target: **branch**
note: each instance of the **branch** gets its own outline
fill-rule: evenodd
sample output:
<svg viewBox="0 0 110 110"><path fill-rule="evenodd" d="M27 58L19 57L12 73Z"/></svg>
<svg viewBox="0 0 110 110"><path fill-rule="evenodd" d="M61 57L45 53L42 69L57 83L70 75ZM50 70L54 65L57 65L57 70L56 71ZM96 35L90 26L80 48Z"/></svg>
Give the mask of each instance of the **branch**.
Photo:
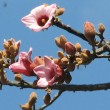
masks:
<svg viewBox="0 0 110 110"><path fill-rule="evenodd" d="M54 25L67 31L70 33L74 34L75 35L84 40L88 42L89 41L85 38L84 34L83 34L72 28L68 25L63 24L61 21L56 21L55 20Z"/></svg>
<svg viewBox="0 0 110 110"><path fill-rule="evenodd" d="M60 96L64 91L63 92L62 90L58 92L51 101L48 105L44 105L40 108L37 110L43 110L52 104L55 100L59 98Z"/></svg>
<svg viewBox="0 0 110 110"><path fill-rule="evenodd" d="M101 47L97 49L96 50L96 54L100 55L101 54L105 52L110 52L110 41L107 42Z"/></svg>
<svg viewBox="0 0 110 110"><path fill-rule="evenodd" d="M109 83L95 84L85 84L79 85L73 84L69 85L65 84L60 85L56 84L52 86L48 87L51 89L55 90L68 91L93 91L102 90L106 90L110 89L110 81ZM38 87L32 86L34 85L30 83L29 85L25 83L25 84L22 85L18 82L14 82L10 81L6 84L2 84L5 85L13 86L18 87L25 88L40 89L44 89L46 88Z"/></svg>

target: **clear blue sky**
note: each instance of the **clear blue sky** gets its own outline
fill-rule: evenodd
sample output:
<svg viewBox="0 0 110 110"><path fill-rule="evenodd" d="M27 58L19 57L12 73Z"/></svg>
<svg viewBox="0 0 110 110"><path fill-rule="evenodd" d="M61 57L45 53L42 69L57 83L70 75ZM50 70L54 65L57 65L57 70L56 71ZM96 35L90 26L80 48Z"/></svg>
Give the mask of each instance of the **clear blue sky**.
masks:
<svg viewBox="0 0 110 110"><path fill-rule="evenodd" d="M90 49L90 48L86 42L81 40L75 36L70 34L63 30L55 27L55 26L49 28L48 31L40 32L37 33L30 30L23 25L20 20L21 18L29 13L31 9L44 3L46 3L50 4L55 3L62 7L64 7L66 11L65 11L64 15L60 17L64 23L70 25L76 29L82 32L83 32L83 24L85 21L89 21L94 23L95 27L97 28L98 23L102 22L105 25L106 29L104 35L106 39L110 39L110 12L109 14L110 6L110 0L64 0L11 0L0 0L0 47L1 51L3 49L2 44L4 38L8 39L12 37L16 40L21 40L22 42L21 46L20 51L27 51L31 47L33 48L33 52L32 57L39 55L43 56L46 55L57 57L57 51L60 50L55 44L54 42L54 38L62 34L66 36L68 40L69 40L74 43L78 42L81 43L83 48L87 48ZM45 109L48 110L101 110L110 110L110 90L109 90L104 91L84 92L67 92L63 93L59 99L49 107ZM85 68L86 67L82 66L78 69L71 73L73 79L71 83L74 84L92 84L99 83L110 82L110 63L105 59L97 59ZM37 92L38 96L38 101L36 105L36 109L37 108L43 104L43 103L42 99L45 93L44 91L39 90L25 89L21 90L18 88L14 87L10 87L4 86L2 91L0 91L0 110L21 110L19 106L19 104L24 104L27 100L29 95L32 91ZM9 78L13 80L13 74L9 71L7 70L8 79ZM23 77L28 81L32 81L34 79ZM3 6L5 2L7 3L7 7L3 7Z"/></svg>

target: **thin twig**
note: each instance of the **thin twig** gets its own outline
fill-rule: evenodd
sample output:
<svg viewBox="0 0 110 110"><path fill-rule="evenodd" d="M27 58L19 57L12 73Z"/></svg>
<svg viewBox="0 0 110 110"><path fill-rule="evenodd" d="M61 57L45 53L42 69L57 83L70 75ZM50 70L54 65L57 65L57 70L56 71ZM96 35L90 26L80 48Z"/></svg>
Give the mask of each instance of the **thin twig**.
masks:
<svg viewBox="0 0 110 110"><path fill-rule="evenodd" d="M43 110L52 104L55 100L59 98L60 96L64 91L60 90L54 97L48 105L44 105L37 110Z"/></svg>
<svg viewBox="0 0 110 110"><path fill-rule="evenodd" d="M53 23L55 24L54 25L67 31L72 34L73 34L82 39L88 42L88 41L85 37L83 33L79 32L76 30L72 28L68 25L63 24L61 21L57 21Z"/></svg>
<svg viewBox="0 0 110 110"><path fill-rule="evenodd" d="M103 55L99 55L97 56L96 54L95 58L110 58L110 55L105 55L101 54Z"/></svg>

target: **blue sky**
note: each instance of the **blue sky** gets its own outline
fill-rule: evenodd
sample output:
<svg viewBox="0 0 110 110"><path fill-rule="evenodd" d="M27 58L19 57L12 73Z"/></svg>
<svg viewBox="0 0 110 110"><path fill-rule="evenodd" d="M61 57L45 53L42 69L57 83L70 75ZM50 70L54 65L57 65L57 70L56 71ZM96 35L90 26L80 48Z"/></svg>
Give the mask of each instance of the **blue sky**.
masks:
<svg viewBox="0 0 110 110"><path fill-rule="evenodd" d="M110 5L110 1L108 0L74 0L65 1L63 0L0 0L0 47L1 51L3 49L2 44L4 38L6 39L13 38L16 40L21 40L22 42L21 46L20 51L27 51L31 47L33 48L33 52L32 57L39 55L43 56L46 55L50 56L57 57L57 51L60 50L55 44L54 42L54 38L61 35L65 35L69 41L70 41L74 43L80 42L83 48L91 49L91 48L86 42L67 32L54 26L49 28L47 31L42 32L42 31L37 33L30 30L23 25L21 21L21 18L29 13L31 9L44 3L46 3L50 4L55 3L59 5L60 7L64 7L65 9L65 13L60 17L63 23L67 24L83 33L83 25L85 21L88 21L93 22L97 30L98 24L98 23L102 22L105 25L106 29L104 35L108 41L109 40L110 26L110 15L109 11ZM110 90L105 90L107 91L102 90L104 91L84 92L64 92L58 100L49 107L45 109L48 110L82 110L105 110L110 110L110 103L109 105L110 97ZM110 82L110 67L109 69L110 63L106 60L108 59L97 59L94 61L89 65L85 68L84 66L80 66L80 68L71 73L71 74L73 78L71 83L74 84L92 84L99 83ZM24 104L28 99L29 94L33 91L38 93L38 100L36 105L36 109L37 108L43 104L43 100L42 99L46 91L28 89L24 89L20 90L19 88L14 87L10 87L4 86L2 91L0 91L0 109L5 110L21 110L19 106L20 104ZM7 77L13 80L13 74L9 71L7 69ZM23 77L28 81L33 81L33 78L29 78ZM7 3L7 7L2 7L5 2Z"/></svg>

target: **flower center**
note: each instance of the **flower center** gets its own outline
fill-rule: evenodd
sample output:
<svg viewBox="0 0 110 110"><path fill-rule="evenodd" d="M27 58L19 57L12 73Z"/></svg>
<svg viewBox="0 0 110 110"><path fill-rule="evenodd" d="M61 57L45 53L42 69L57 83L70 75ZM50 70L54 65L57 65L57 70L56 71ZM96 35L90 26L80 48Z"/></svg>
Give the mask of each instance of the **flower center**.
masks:
<svg viewBox="0 0 110 110"><path fill-rule="evenodd" d="M38 26L39 25L40 26L44 26L48 20L49 18L49 17L45 15L40 17L37 19Z"/></svg>

